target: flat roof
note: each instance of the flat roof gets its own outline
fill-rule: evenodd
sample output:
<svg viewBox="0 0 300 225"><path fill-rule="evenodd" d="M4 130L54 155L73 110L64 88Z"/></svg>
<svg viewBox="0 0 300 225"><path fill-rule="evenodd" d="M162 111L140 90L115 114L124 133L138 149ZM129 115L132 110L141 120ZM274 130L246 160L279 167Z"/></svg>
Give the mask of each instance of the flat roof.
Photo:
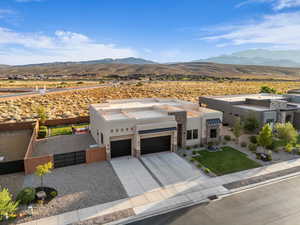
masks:
<svg viewBox="0 0 300 225"><path fill-rule="evenodd" d="M275 111L273 110L272 110L268 107L261 106L257 105L244 104L242 105L235 105L232 107L236 107L238 108L250 110L257 111Z"/></svg>
<svg viewBox="0 0 300 225"><path fill-rule="evenodd" d="M118 100L110 101L106 103L102 104L92 104L91 106L106 120L117 120L140 119L161 118L171 116L168 112L186 111L188 117L199 117L206 113L217 112L219 111L206 108L199 107L197 104L185 101L174 99L161 99L154 98L150 99L138 99Z"/></svg>
<svg viewBox="0 0 300 225"><path fill-rule="evenodd" d="M205 96L203 97L210 98L225 101L229 102L233 102L246 101L246 99L264 100L270 99L271 100L282 100L286 98L282 95L270 94L262 93L258 93L260 94L252 94L234 95L214 96Z"/></svg>

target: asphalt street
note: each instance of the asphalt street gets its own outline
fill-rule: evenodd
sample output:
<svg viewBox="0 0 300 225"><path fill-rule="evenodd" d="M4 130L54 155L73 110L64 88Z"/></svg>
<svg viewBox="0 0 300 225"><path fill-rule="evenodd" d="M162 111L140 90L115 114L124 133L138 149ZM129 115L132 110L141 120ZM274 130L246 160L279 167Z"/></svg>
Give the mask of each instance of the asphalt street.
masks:
<svg viewBox="0 0 300 225"><path fill-rule="evenodd" d="M292 179L287 180L239 193L211 203L205 206L204 205L196 206L171 212L166 214L153 217L137 222L131 223L131 225L272 225L300 225L300 176Z"/></svg>

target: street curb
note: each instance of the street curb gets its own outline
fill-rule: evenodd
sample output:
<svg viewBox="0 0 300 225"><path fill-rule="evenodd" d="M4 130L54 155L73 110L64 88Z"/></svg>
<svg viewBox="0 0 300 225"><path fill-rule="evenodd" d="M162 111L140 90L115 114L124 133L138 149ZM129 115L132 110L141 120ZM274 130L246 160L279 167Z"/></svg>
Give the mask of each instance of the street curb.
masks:
<svg viewBox="0 0 300 225"><path fill-rule="evenodd" d="M242 187L230 190L229 191L228 195L227 193L226 196L228 196L237 193L241 193L241 192L254 189L258 187L268 185L279 182L290 179L295 177L300 176L300 172L297 172L282 176L268 180L264 181L254 184L252 184Z"/></svg>
<svg viewBox="0 0 300 225"><path fill-rule="evenodd" d="M229 190L229 192L225 194L217 195L218 199L214 200L210 200L207 198L201 199L203 200L193 201L194 200L189 201L169 207L165 207L164 209L158 210L153 211L148 213L144 213L134 216L129 217L121 220L108 223L106 224L109 225L128 224L155 216L161 215L180 209L203 204L204 205L208 204L211 202L219 200L225 197L226 197L246 191L250 190L263 186L269 185L286 180L291 179L295 177L300 176L300 172L296 172L291 174L276 178L261 182L254 184L248 185L240 188Z"/></svg>
<svg viewBox="0 0 300 225"><path fill-rule="evenodd" d="M112 225L127 224L131 223L145 219L155 216L156 216L168 213L176 210L185 208L193 206L202 204L204 205L209 204L210 200L206 199L201 200L196 201L190 200L183 203L177 204L174 205L169 207L165 207L162 209L152 211L148 213L142 213L138 215L133 216L120 220L108 223L106 224L108 225Z"/></svg>

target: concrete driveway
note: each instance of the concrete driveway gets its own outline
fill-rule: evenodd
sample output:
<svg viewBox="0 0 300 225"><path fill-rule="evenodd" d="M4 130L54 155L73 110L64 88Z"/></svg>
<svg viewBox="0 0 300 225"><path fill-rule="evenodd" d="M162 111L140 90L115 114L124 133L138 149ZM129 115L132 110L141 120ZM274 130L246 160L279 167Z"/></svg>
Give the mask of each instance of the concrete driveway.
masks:
<svg viewBox="0 0 300 225"><path fill-rule="evenodd" d="M153 174L160 182L164 186L166 186L184 182L201 176L201 174L199 170L176 154L171 152L163 152L159 153L144 155L141 158L145 165Z"/></svg>
<svg viewBox="0 0 300 225"><path fill-rule="evenodd" d="M160 187L160 186L151 175L138 159L133 157L118 157L120 158L115 158L111 160L111 165L112 163L113 168L118 176L126 191L129 196L134 196L139 195L145 192L152 191Z"/></svg>

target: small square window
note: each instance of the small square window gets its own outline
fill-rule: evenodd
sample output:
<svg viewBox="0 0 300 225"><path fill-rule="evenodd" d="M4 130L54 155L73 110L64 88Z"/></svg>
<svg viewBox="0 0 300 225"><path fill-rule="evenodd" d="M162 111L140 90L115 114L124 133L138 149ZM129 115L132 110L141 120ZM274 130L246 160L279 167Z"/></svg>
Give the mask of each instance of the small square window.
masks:
<svg viewBox="0 0 300 225"><path fill-rule="evenodd" d="M119 129L116 129L116 132L119 132Z"/></svg>
<svg viewBox="0 0 300 225"><path fill-rule="evenodd" d="M198 129L194 129L193 132L193 139L198 139Z"/></svg>
<svg viewBox="0 0 300 225"><path fill-rule="evenodd" d="M112 134L114 131L112 128L111 130L110 130Z"/></svg>
<svg viewBox="0 0 300 225"><path fill-rule="evenodd" d="M121 132L125 131L123 130L125 129L121 128Z"/></svg>
<svg viewBox="0 0 300 225"><path fill-rule="evenodd" d="M130 128L126 128L126 131L130 130L128 129Z"/></svg>
<svg viewBox="0 0 300 225"><path fill-rule="evenodd" d="M191 140L192 138L192 130L187 130L187 140Z"/></svg>

